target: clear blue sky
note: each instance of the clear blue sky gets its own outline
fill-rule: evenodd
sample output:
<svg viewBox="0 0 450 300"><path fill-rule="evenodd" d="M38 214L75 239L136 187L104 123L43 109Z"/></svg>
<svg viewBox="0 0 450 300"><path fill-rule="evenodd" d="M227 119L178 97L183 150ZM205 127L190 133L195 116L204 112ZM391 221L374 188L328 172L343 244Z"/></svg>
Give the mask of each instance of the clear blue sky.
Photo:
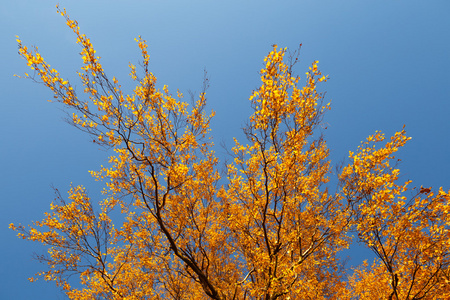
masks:
<svg viewBox="0 0 450 300"><path fill-rule="evenodd" d="M347 156L349 150L355 150L360 141L378 129L391 135L405 124L408 135L414 137L400 153L402 180L412 179L415 185L450 188L450 124L449 120L450 104L450 1L389 0L363 1L359 0L287 1L155 1L69 1L59 0L60 6L67 8L69 15L78 21L82 31L90 37L106 71L122 80L124 88L133 88L127 84L128 62L138 63L139 53L134 38L141 34L148 42L153 73L158 77L159 87L166 83L172 91L201 90L204 68L209 72L211 87L208 92L209 108L218 112L212 127L217 145L223 140L229 145L233 136L242 137L240 129L250 114L248 98L252 90L257 87L263 59L273 44L294 49L303 42L301 61L296 70L302 76L312 60L320 60L319 68L331 78L323 87L332 103L332 109L325 118L329 128L325 133L335 163ZM26 45L37 45L45 59L64 76L74 79L81 62L77 54L80 50L70 30L55 9L56 1L18 1L3 1L0 5L1 62L0 135L0 258L0 299L64 299L64 295L50 282L29 283L26 279L44 267L31 259L32 253L44 250L38 245L17 239L7 225L12 222L25 224L41 219L53 199L52 184L65 193L71 182L87 186L94 199L102 187L92 180L87 171L96 169L106 161L106 153L98 150L85 135L63 122L64 114L58 105L46 102L53 97L49 90L28 80L14 78L13 75L30 71L18 54L14 35L19 35ZM353 252L359 260L361 255Z"/></svg>

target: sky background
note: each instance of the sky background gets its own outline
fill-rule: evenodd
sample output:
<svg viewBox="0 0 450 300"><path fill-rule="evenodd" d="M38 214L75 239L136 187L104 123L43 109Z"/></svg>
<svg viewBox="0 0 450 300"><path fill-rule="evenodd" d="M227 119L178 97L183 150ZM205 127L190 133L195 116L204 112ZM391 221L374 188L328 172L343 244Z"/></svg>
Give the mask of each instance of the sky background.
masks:
<svg viewBox="0 0 450 300"><path fill-rule="evenodd" d="M232 136L242 138L241 129L251 112L248 97L259 85L259 71L263 65L263 59L274 44L294 50L302 43L300 61L295 70L302 78L313 60L320 60L319 67L330 80L320 87L333 106L324 119L329 128L325 131L334 164L340 162L369 135L379 130L391 135L406 125L407 134L413 138L399 153L402 180L413 179L413 185L450 188L450 124L448 116L450 111L450 1L379 0L267 1L166 1L158 0L136 1L60 1L60 6L66 8L71 18L78 21L81 29L91 40L109 77L116 76L126 91L132 91L128 62L138 63L140 56L134 38L140 35L148 41L151 69L158 79L158 86L168 85L170 91L201 91L204 68L208 71L211 86L207 93L209 109L217 111L212 126L215 143L231 146ZM15 35L19 35L25 45L36 45L45 59L66 78L74 80L81 63L73 34L55 8L56 1L0 1L1 66L0 127L0 272L0 299L66 299L54 284L41 281L30 283L26 279L45 267L32 259L33 252L41 253L45 249L36 244L18 239L15 232L8 229L8 223L25 224L42 219L54 197L51 185L65 193L71 184L85 184L94 200L103 186L93 181L88 172L106 163L107 154L92 143L89 137L63 122L64 114L59 105L45 101L53 97L49 89L32 81L13 77L30 71L18 54ZM354 262L360 262L367 253L360 250L350 252ZM218 147L217 154L222 160L226 157L225 151Z"/></svg>

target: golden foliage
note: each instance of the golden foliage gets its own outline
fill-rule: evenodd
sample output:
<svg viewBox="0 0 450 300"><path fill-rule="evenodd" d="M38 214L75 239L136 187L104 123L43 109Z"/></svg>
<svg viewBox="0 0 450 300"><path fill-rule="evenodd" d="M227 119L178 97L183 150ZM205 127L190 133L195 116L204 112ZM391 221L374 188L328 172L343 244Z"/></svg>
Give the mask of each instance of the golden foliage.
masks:
<svg viewBox="0 0 450 300"><path fill-rule="evenodd" d="M161 90L156 87L156 77L148 70L149 56L146 42L141 38L136 39L142 54L143 78L132 63L130 75L136 86L132 94L125 95L117 79L107 77L89 39L79 31L77 22L70 19L65 10L58 10L77 37L83 63L79 76L83 84L86 97L79 97L69 81L65 79L43 59L37 48L29 50L18 38L19 52L34 72L32 79L39 79L54 92L55 99L73 113L71 118L74 126L94 136L94 142L111 148L115 153L109 160L110 165L91 172L93 177L105 182L104 198L95 206L81 186L72 187L66 202L59 192L44 220L29 227L10 225L23 238L48 245L48 253L38 258L48 264L48 270L37 274L60 285L71 299L439 299L450 298L449 278L450 220L449 192L422 187L419 191L409 188L410 181L399 183L399 170L391 166L395 152L409 140L404 130L397 132L386 144L384 134L376 132L354 152L350 152L348 164L341 169L336 192L329 191L329 178L332 174L328 148L323 137L318 134L324 113L331 105L323 103L323 95L317 91L317 85L328 79L320 73L316 60L308 70L305 87L299 87L299 78L292 75L293 63L285 64L286 49L278 49L276 45L264 60L266 66L260 71L262 84L250 97L253 113L245 130L247 143L235 142L225 178L221 178L209 134L209 122L215 113L205 113L206 97L204 90L190 106L179 91L174 97L165 85ZM371 264L366 263L353 270L345 269L338 252L351 246L354 232L357 240L370 248L378 258ZM82 288L74 288L66 278L77 274Z"/></svg>

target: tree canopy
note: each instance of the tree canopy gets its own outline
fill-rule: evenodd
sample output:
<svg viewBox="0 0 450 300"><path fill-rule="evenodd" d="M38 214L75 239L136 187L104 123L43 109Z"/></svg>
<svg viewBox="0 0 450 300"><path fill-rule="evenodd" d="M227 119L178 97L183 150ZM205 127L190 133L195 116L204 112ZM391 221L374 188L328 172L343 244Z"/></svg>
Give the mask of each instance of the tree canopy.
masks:
<svg viewBox="0 0 450 300"><path fill-rule="evenodd" d="M49 267L37 275L57 283L71 299L439 299L450 298L449 250L450 246L450 190L411 187L411 181L400 182L395 154L408 140L404 127L387 140L382 132L376 132L363 141L356 152L350 152L348 160L334 172L323 132L323 116L330 107L317 87L328 79L318 70L318 61L314 61L306 74L306 82L302 85L292 70L298 57L274 45L260 70L261 84L249 97L253 112L245 129L246 142L235 140L225 172L220 172L221 164L215 154L210 133L210 121L215 112L206 112L206 78L203 91L189 103L179 90L173 95L165 85L158 89L155 75L150 71L147 44L140 36L136 41L142 54L141 67L130 64L130 75L136 86L131 94L126 94L118 80L106 74L89 38L81 33L77 22L69 18L65 10L58 10L74 33L80 46L83 65L78 74L84 87L82 94L45 61L36 48L30 49L18 38L19 52L34 72L24 77L41 82L53 91L55 100L64 106L74 126L92 136L93 142L114 151L108 165L90 173L105 184L102 200L93 201L82 186L72 186L66 199L56 190L56 197L44 219L30 226L10 225L20 237L47 245L48 253L37 257ZM346 268L340 253L358 241L373 251L377 259L353 269Z"/></svg>

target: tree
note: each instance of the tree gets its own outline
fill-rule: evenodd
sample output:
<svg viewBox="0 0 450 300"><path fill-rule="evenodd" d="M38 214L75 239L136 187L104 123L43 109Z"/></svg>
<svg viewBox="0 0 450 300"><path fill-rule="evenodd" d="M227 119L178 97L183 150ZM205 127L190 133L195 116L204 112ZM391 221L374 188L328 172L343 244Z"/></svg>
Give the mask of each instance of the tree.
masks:
<svg viewBox="0 0 450 300"><path fill-rule="evenodd" d="M107 76L89 39L79 31L77 22L70 19L65 10L58 10L75 34L82 49L83 66L79 74L86 96L78 96L74 87L44 60L37 49L29 49L18 39L19 53L35 73L27 78L41 82L52 90L56 101L64 105L74 126L91 135L94 142L116 152L110 159L110 165L92 173L92 177L105 182L104 198L95 205L82 186L73 186L69 191L68 201L56 190L56 197L44 219L28 227L11 225L21 238L40 242L48 246L48 253L37 258L48 265L48 270L38 274L62 287L70 299L433 299L450 297L449 251L450 247L450 195L441 188L437 192L429 188L410 189L410 181L400 182L398 169L393 166L396 152L409 140L403 128L386 142L384 134L377 132L368 138L337 172L338 187L332 188L329 179L333 174L326 141L321 133L323 115L330 107L316 87L328 78L320 73L316 60L309 69L304 87L299 86L300 78L292 75L298 52L286 62L286 50L274 47L264 60L265 66L260 72L262 84L250 97L253 112L245 129L246 143L235 142L225 176L221 176L209 132L209 123L214 113L205 113L207 80L200 95L189 104L179 91L173 96L165 85L161 90L156 87L156 78L150 71L146 41L141 38L136 39L142 54L142 78L132 63L130 76L137 83L131 95L125 94L117 79ZM347 270L338 253L355 242L363 243L375 253L376 259L353 270ZM68 278L74 274L79 280L79 289Z"/></svg>

